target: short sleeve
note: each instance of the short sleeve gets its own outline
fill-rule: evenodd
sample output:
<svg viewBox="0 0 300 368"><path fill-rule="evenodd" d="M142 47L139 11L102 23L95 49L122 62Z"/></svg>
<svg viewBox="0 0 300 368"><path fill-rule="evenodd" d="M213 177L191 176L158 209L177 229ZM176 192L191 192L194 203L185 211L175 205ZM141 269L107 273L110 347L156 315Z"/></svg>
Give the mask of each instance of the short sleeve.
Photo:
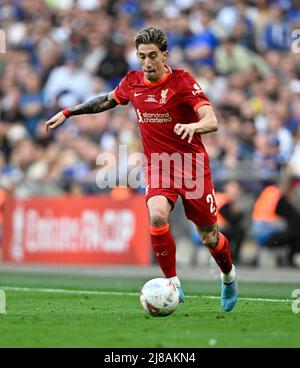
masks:
<svg viewBox="0 0 300 368"><path fill-rule="evenodd" d="M181 89L180 93L181 101L191 106L194 110L196 113L198 108L204 105L211 105L211 103L204 93L203 92L200 86L191 74L187 72L184 72L181 85Z"/></svg>
<svg viewBox="0 0 300 368"><path fill-rule="evenodd" d="M130 97L128 85L128 75L126 75L121 81L118 86L117 86L113 92L113 95L114 99L121 105L125 105L129 103Z"/></svg>

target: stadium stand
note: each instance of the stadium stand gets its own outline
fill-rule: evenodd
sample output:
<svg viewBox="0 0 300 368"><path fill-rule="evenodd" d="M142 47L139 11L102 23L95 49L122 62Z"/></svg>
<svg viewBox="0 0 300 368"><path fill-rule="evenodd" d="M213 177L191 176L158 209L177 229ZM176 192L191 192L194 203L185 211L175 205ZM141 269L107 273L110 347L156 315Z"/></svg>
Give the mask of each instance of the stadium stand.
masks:
<svg viewBox="0 0 300 368"><path fill-rule="evenodd" d="M96 186L97 167L96 158L102 152L112 152L125 174L127 162L118 161L118 145L127 145L130 153L142 151L134 110L130 107L120 108L97 115L73 116L60 128L50 134L46 133L44 123L52 115L62 109L109 91L115 87L126 72L137 67L133 38L137 31L150 25L162 28L169 35L169 65L175 68L183 67L191 71L215 106L219 121L219 131L202 137L209 155L217 191L223 191L225 182L237 180L249 205L244 215L250 222L253 203L265 186L285 175L295 177L295 195L299 197L300 157L300 47L292 47L292 31L300 28L300 1L286 0L237 1L164 0L158 1L112 0L3 0L0 5L0 28L6 32L7 51L0 56L0 187L20 198L68 193L73 190L82 194L104 194L108 192ZM249 224L246 219L247 238L254 241ZM193 230L182 229L184 236L191 239Z"/></svg>

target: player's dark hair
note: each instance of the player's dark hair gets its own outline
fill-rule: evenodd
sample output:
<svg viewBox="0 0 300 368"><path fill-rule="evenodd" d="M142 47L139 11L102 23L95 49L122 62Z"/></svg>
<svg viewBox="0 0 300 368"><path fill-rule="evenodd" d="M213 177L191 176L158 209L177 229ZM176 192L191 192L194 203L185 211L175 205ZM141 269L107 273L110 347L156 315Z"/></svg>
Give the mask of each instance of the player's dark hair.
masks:
<svg viewBox="0 0 300 368"><path fill-rule="evenodd" d="M159 29L152 27L150 27L138 33L134 40L136 48L137 50L140 44L155 44L159 49L159 50L163 52L167 50L168 46L168 41L166 36L164 32Z"/></svg>

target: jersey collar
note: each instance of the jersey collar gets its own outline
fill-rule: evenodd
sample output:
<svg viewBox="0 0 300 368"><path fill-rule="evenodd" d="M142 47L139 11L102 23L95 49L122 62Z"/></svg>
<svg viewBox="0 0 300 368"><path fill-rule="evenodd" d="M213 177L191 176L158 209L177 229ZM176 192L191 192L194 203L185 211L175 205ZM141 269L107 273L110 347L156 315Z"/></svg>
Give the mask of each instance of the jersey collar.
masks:
<svg viewBox="0 0 300 368"><path fill-rule="evenodd" d="M153 83L147 80L145 76L144 76L143 80L144 82L147 86L151 86L152 87L157 86L161 84L166 81L171 74L172 74L172 69L166 64L163 65L166 67L167 71L166 75L163 78L156 82L153 82Z"/></svg>

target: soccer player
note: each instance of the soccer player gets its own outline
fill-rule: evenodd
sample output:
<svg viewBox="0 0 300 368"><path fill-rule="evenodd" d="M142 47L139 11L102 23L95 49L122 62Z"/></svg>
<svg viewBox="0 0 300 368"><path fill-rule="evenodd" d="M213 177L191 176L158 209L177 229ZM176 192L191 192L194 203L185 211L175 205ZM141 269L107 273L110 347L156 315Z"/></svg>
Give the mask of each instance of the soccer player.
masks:
<svg viewBox="0 0 300 368"><path fill-rule="evenodd" d="M201 140L201 135L216 131L219 126L211 104L191 74L182 69L172 69L165 63L168 55L166 36L161 30L151 27L138 33L135 39L137 56L142 71L129 71L116 88L106 95L97 97L86 102L59 112L45 123L47 130L58 127L70 116L83 114L98 113L131 102L136 112L146 159L145 169L147 184L145 197L149 216L151 241L154 253L164 275L177 286L180 296L180 302L184 302L184 295L176 269L176 246L169 228L168 217L179 195L183 201L186 217L195 223L202 240L221 270L222 289L221 294L221 305L224 311L232 311L237 301L237 281L235 269L232 262L229 243L226 237L218 231L213 183L211 176L208 156ZM170 164L168 169L162 168L166 163Z"/></svg>

